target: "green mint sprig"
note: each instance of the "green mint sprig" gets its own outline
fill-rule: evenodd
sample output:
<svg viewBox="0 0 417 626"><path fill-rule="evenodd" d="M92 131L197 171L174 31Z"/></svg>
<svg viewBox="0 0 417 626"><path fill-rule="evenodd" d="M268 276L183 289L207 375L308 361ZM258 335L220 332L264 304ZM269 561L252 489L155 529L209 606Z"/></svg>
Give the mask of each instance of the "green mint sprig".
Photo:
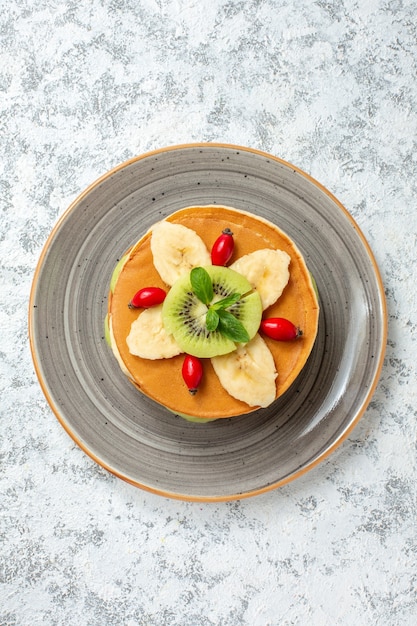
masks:
<svg viewBox="0 0 417 626"><path fill-rule="evenodd" d="M218 330L225 336L237 343L247 343L250 339L250 338L244 326L233 314L228 311L224 310L218 310L219 319Z"/></svg>
<svg viewBox="0 0 417 626"><path fill-rule="evenodd" d="M241 294L234 293L212 304L214 293L211 279L205 268L197 267L192 269L190 276L192 290L199 300L205 304L208 308L206 316L206 323L207 329L211 332L217 330L226 337L237 343L245 343L249 341L249 336L244 326L231 312L226 310L241 298Z"/></svg>
<svg viewBox="0 0 417 626"><path fill-rule="evenodd" d="M212 300L214 296L213 287L211 279L208 273L204 268L200 267L196 267L191 270L190 279L192 288L194 293L201 302L208 306Z"/></svg>

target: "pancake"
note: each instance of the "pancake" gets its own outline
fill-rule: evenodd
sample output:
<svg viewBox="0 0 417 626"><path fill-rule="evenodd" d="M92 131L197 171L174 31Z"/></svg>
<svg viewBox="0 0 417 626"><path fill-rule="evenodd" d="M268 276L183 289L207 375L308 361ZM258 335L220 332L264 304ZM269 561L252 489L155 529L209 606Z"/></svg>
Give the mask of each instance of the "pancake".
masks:
<svg viewBox="0 0 417 626"><path fill-rule="evenodd" d="M130 354L126 340L133 323L141 313L141 309L129 309L128 304L135 293L143 287L158 287L169 290L154 266L150 242L151 228L125 255L114 272L110 289L107 321L109 342L121 368L138 390L176 414L196 420L208 420L233 417L257 410L259 406L251 406L231 396L221 385L209 359L202 359L204 374L197 393L193 395L188 392L181 373L184 354L155 360L146 359ZM281 317L291 320L302 332L302 336L293 341L276 341L262 335L273 357L277 371L275 400L285 393L295 380L305 365L315 342L318 327L319 307L314 284L305 262L295 243L275 225L250 213L228 207L214 205L183 208L167 217L166 221L184 226L195 231L203 241L209 251L221 232L227 227L234 233L235 248L229 265L246 254L263 249L282 250L290 256L290 278L281 296L263 312L263 318Z"/></svg>

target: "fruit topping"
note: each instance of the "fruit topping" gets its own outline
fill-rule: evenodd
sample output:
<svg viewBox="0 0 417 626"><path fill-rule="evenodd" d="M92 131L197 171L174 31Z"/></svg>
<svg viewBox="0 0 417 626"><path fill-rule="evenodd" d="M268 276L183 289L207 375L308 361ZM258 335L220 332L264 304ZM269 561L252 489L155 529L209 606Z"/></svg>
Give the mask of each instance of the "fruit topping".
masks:
<svg viewBox="0 0 417 626"><path fill-rule="evenodd" d="M122 270L129 257L129 254L125 254L117 263L113 271L110 283L110 289L111 293L114 293L115 286Z"/></svg>
<svg viewBox="0 0 417 626"><path fill-rule="evenodd" d="M165 330L172 335L183 351L194 356L206 358L228 353L236 349L236 344L249 341L258 331L262 314L262 307L259 295L253 291L249 282L241 275L228 268L210 265L203 268L197 267L174 283L162 306L162 313Z"/></svg>
<svg viewBox="0 0 417 626"><path fill-rule="evenodd" d="M285 252L281 250L265 249L261 249L248 254L241 257L229 267L247 278L251 285L259 294L262 302L262 306L264 310L274 303L281 295L283 290L287 284L289 279L289 272L290 256Z"/></svg>
<svg viewBox="0 0 417 626"><path fill-rule="evenodd" d="M290 321L284 318L270 318L262 320L260 329L264 334L273 339L279 341L291 341L298 338L303 334L301 329L297 327Z"/></svg>
<svg viewBox="0 0 417 626"><path fill-rule="evenodd" d="M130 309L143 308L147 308L162 304L166 296L166 291L160 288L156 287L146 287L141 289L135 294L131 300L128 305Z"/></svg>
<svg viewBox="0 0 417 626"><path fill-rule="evenodd" d="M236 342L245 342L249 341L249 336L246 330L242 324L231 312L226 310L240 300L241 294L237 293L233 293L219 300L213 301L214 293L212 282L209 274L205 269L199 267L192 270L190 275L191 285L194 293L208 308L205 321L207 330L212 331L218 329L223 335Z"/></svg>
<svg viewBox="0 0 417 626"><path fill-rule="evenodd" d="M165 221L160 221L152 229L152 234L150 244L153 257L154 265L164 282L168 285L172 286L176 280L185 274L188 274L193 267L208 265L211 261L210 255L203 241L195 231L179 224L175 224Z"/></svg>
<svg viewBox="0 0 417 626"><path fill-rule="evenodd" d="M170 358L179 354L183 351L176 342L172 335L168 334L165 329L162 319L162 304L151 308L145 309L132 324L129 335L127 336L126 340L130 353L143 358L152 360L164 358Z"/></svg>
<svg viewBox="0 0 417 626"><path fill-rule="evenodd" d="M226 266L230 260L232 256L234 248L234 244L233 233L229 228L226 228L213 244L211 252L211 260L213 265L222 266Z"/></svg>
<svg viewBox="0 0 417 626"><path fill-rule="evenodd" d="M211 358L211 362L221 384L230 395L252 406L267 407L275 398L276 390L275 381L277 374L273 357L264 340L257 333L250 342L240 346L232 353Z"/></svg>
<svg viewBox="0 0 417 626"><path fill-rule="evenodd" d="M185 382L191 395L195 395L197 391L203 376L203 367L201 361L197 357L190 355L186 355L183 362L182 371L182 375Z"/></svg>

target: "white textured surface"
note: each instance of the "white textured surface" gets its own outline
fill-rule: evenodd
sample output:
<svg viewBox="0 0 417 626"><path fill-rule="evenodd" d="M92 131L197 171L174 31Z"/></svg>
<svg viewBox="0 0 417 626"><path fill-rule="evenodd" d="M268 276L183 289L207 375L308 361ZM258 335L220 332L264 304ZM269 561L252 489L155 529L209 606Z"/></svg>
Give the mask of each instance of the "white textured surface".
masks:
<svg viewBox="0 0 417 626"><path fill-rule="evenodd" d="M346 1L218 0L49 0L0 0L0 178L1 336L0 359L1 435L1 552L0 623L6 625L154 626L413 625L417 623L416 432L417 292L415 278L417 255L417 39L415 2L388 0ZM190 141L223 141L263 149L298 165L328 187L355 217L374 251L386 287L389 315L389 341L381 381L369 408L351 436L336 453L304 477L274 492L249 500L209 505L175 502L145 493L107 474L76 447L52 415L35 377L27 341L27 303L33 272L43 244L56 219L83 188L116 164L147 150Z"/></svg>

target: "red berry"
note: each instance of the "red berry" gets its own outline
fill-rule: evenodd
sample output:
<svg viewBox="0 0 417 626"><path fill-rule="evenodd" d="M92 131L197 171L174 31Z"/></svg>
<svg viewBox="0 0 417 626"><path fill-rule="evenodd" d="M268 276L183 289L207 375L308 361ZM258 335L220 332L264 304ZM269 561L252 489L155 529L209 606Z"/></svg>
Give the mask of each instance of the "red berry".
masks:
<svg viewBox="0 0 417 626"><path fill-rule="evenodd" d="M182 370L182 375L185 382L189 390L190 394L194 395L196 394L203 375L203 367L201 362L196 356L186 355L183 363Z"/></svg>
<svg viewBox="0 0 417 626"><path fill-rule="evenodd" d="M263 333L274 340L281 341L290 341L296 339L302 335L302 331L290 321L284 318L271 318L262 320L260 328Z"/></svg>
<svg viewBox="0 0 417 626"><path fill-rule="evenodd" d="M224 266L228 263L232 256L234 248L234 241L232 232L228 227L222 231L222 235L219 236L212 246L211 255L212 264L219 266Z"/></svg>
<svg viewBox="0 0 417 626"><path fill-rule="evenodd" d="M162 289L157 287L146 287L141 289L136 293L128 304L129 308L133 309L140 308L147 308L155 306L161 304L164 300L166 296L166 292Z"/></svg>

